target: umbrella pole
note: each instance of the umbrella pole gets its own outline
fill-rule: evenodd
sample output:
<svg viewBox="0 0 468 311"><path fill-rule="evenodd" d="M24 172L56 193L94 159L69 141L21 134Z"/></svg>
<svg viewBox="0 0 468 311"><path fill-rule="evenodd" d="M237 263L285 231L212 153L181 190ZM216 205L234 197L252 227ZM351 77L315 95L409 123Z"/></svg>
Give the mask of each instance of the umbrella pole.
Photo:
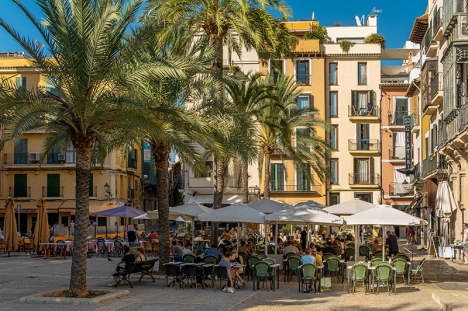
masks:
<svg viewBox="0 0 468 311"><path fill-rule="evenodd" d="M275 245L275 254L278 254L278 243L277 245L278 241L278 223L276 223L275 228L275 239L276 237Z"/></svg>
<svg viewBox="0 0 468 311"><path fill-rule="evenodd" d="M239 228L240 224L239 222L237 223L238 227L237 225L238 236L236 238L236 248L238 253L238 248L240 240L239 236L240 238L239 232L240 234L240 230Z"/></svg>
<svg viewBox="0 0 468 311"><path fill-rule="evenodd" d="M192 216L192 222L191 220L192 228L192 252L194 252L194 219Z"/></svg>
<svg viewBox="0 0 468 311"><path fill-rule="evenodd" d="M359 251L360 242L359 231L359 225L355 225L354 227L355 239L355 252L354 261L356 262L358 261Z"/></svg>
<svg viewBox="0 0 468 311"><path fill-rule="evenodd" d="M264 250L265 255L267 256L268 254L268 244L267 229L267 225L266 223L264 227L265 235Z"/></svg>
<svg viewBox="0 0 468 311"><path fill-rule="evenodd" d="M306 241L307 241L306 245L306 249L310 244L309 237L309 225L307 222L306 226L307 230L307 236ZM303 251L305 251L304 249Z"/></svg>

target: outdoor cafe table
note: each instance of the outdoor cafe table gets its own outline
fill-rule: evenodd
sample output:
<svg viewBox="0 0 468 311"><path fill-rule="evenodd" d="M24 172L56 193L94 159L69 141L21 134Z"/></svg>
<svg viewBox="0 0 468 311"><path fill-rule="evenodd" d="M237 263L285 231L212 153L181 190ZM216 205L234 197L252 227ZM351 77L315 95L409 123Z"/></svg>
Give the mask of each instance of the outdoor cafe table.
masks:
<svg viewBox="0 0 468 311"><path fill-rule="evenodd" d="M66 259L66 244L62 243L55 243L52 242L48 243L41 243L39 244L44 246L44 259L50 259L50 253L51 249L55 249L55 247L58 247L59 249L59 260L64 259Z"/></svg>
<svg viewBox="0 0 468 311"><path fill-rule="evenodd" d="M319 284L318 291L321 292L320 283L321 277L322 279L324 266L323 264L315 267L319 270L320 278L318 278ZM298 289L300 293L301 291L301 270L302 265L298 267Z"/></svg>
<svg viewBox="0 0 468 311"><path fill-rule="evenodd" d="M368 271L371 273L368 273L369 280L370 279L372 274L372 282L371 287L372 293L374 289L374 277L373 277L376 266L370 266L368 263ZM352 265L348 265L347 270L348 291L348 294L350 291L351 272L354 262L348 262ZM398 270L394 267L392 267L393 273L394 291L395 296L396 294L396 270ZM408 267L408 278L410 275L410 270Z"/></svg>
<svg viewBox="0 0 468 311"><path fill-rule="evenodd" d="M277 283L277 287L279 290L279 270L280 264L269 264L271 271L275 271L276 277L276 282L274 276L273 278L273 291L275 291L275 282ZM255 292L255 284L256 274L254 270L253 277L253 289Z"/></svg>

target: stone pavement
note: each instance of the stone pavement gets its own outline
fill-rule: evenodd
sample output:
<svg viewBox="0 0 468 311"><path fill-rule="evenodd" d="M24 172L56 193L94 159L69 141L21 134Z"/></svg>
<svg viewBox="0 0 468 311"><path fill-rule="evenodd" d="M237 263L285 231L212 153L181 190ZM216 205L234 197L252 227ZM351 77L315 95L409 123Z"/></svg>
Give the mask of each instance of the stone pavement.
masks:
<svg viewBox="0 0 468 311"><path fill-rule="evenodd" d="M274 292L263 289L256 292L252 291L252 283L248 282L246 287L233 294L228 294L218 290L214 293L211 287L197 290L191 289L162 288L163 281L160 277L154 283L146 278L140 283L135 281L134 288L120 285L118 289L130 290L130 296L96 305L60 305L19 303L21 297L68 288L71 260L46 260L13 253L11 258L1 253L0 258L0 310L78 310L82 311L93 310L126 310L131 309L140 311L151 310L246 310L250 311L265 310L304 310L312 308L316 310L397 310L461 310L465 304L468 284L467 280L468 266L456 261L452 262L444 259L431 259L426 262L425 276L426 286L418 282L407 287L399 281L397 288L397 295L389 295L384 291L378 294L365 294L360 286L355 294L347 294L345 285L337 284L332 277L333 288L331 292L301 295L297 290L296 278L290 283L284 283L281 275L280 280L280 289ZM114 290L106 286L111 281L111 274L118 259L114 258L110 262L106 258L95 257L87 259L88 277L88 289L97 289ZM416 263L425 255L414 246L407 247L415 252L414 259Z"/></svg>

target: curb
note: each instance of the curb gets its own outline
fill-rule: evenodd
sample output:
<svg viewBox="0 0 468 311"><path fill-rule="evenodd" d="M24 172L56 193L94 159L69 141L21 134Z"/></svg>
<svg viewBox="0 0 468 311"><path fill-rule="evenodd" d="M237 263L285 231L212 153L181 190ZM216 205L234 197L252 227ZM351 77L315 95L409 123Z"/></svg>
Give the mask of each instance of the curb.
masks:
<svg viewBox="0 0 468 311"><path fill-rule="evenodd" d="M43 304L70 304L91 305L95 305L111 300L119 298L130 295L130 290L116 290L94 298L80 298L58 297L42 297L45 293L32 296L21 297L19 300L20 303Z"/></svg>
<svg viewBox="0 0 468 311"><path fill-rule="evenodd" d="M432 299L443 309L441 310L448 311L453 311L453 309L445 302L444 301L442 297L434 293L432 293Z"/></svg>

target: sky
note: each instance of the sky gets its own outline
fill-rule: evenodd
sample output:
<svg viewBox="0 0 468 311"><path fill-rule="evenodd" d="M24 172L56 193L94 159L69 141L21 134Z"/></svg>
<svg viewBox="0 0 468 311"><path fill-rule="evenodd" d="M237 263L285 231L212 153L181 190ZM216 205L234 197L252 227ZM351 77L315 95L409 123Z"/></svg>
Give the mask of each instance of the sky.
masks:
<svg viewBox="0 0 468 311"><path fill-rule="evenodd" d="M415 18L421 15L425 12L429 0L413 0L409 2L405 0L379 1L377 0L355 0L353 1L347 0L314 1L310 0L285 0L293 10L293 19L311 19L313 13L316 20L318 20L322 26L330 26L338 22L341 26L350 25L355 25L355 16L367 16L374 7L382 12L377 14L378 33L385 36L387 48L401 48L409 37ZM15 6L11 0L0 0L0 17L9 23L21 34L25 36L29 36L32 40L42 40L37 31L31 25L21 12ZM10 35L0 28L0 52L24 51L20 45L13 40ZM21 0L39 19L40 15L40 11L34 0ZM410 2L410 9L407 8Z"/></svg>

